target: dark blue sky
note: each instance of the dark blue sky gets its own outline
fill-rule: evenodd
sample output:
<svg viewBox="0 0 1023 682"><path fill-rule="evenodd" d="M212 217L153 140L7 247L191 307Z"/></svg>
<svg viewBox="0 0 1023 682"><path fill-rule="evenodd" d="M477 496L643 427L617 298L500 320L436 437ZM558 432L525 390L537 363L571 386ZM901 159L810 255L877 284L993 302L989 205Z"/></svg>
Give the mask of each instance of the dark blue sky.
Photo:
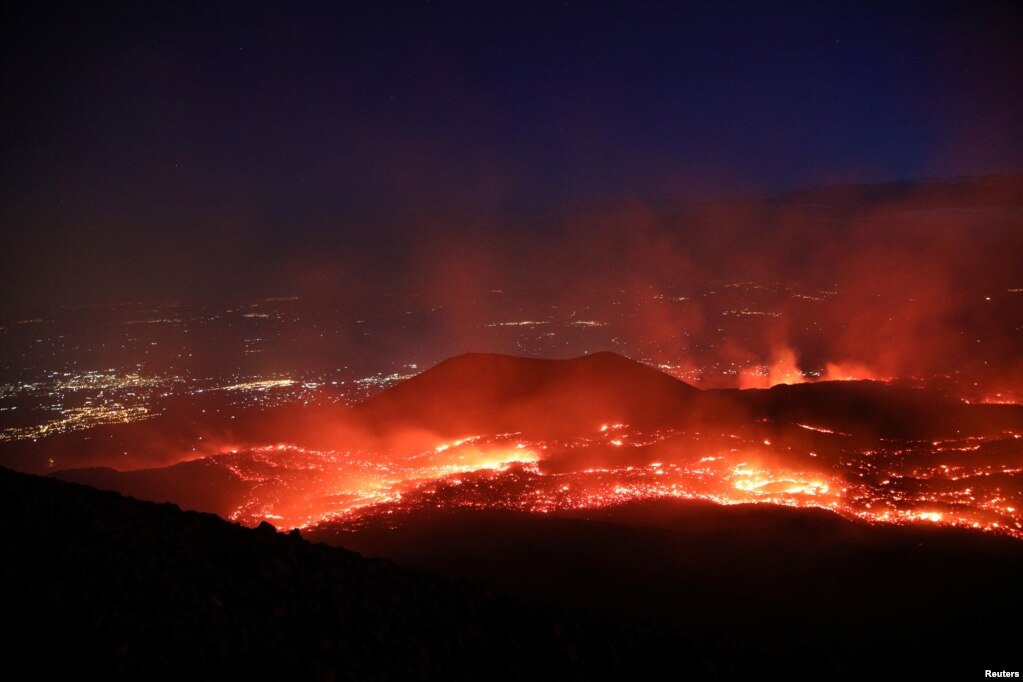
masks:
<svg viewBox="0 0 1023 682"><path fill-rule="evenodd" d="M771 191L808 185L1023 170L1023 14L1011 3L596 3L124 3L8 3L3 3L0 154L6 266L29 251L63 243L68 259L105 241L122 256L187 245L216 225L217 236L273 251L292 237L341 229L358 249L361 227L336 227L350 217L453 208L475 211L527 210L632 198L672 198Z"/></svg>

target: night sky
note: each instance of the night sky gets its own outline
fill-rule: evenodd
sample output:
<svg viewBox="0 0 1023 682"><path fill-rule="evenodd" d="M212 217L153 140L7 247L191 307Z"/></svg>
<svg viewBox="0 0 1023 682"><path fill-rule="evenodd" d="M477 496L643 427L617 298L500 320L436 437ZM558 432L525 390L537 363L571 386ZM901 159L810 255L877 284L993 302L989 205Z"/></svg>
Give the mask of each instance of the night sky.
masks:
<svg viewBox="0 0 1023 682"><path fill-rule="evenodd" d="M238 282L287 281L309 253L367 262L377 271L405 262L432 230L408 215L469 215L467 231L483 240L495 216L519 216L615 201L739 196L823 184L1014 172L1023 170L1023 39L1023 11L1011 3L662 3L182 3L6 3L2 6L1 256L7 304L196 296L238 291Z"/></svg>

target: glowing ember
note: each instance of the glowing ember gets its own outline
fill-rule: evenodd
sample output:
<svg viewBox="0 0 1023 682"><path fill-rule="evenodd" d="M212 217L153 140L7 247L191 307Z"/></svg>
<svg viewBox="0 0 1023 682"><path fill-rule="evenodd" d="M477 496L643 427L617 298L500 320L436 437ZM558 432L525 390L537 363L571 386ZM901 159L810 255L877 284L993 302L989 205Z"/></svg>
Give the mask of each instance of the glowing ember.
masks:
<svg viewBox="0 0 1023 682"><path fill-rule="evenodd" d="M240 479L252 483L246 500L230 516L249 525L266 519L280 527L305 527L329 520L343 524L358 524L371 517L418 509L455 508L496 508L545 513L559 510L602 507L655 498L698 499L724 504L761 503L828 509L847 517L882 523L924 523L947 524L1004 533L1023 539L1023 496L1019 483L1023 467L998 461L1020 461L1019 440L1009 433L1002 438L969 438L931 442L893 441L859 451L842 447L850 436L795 423L834 444L798 452L790 445L755 436L690 434L668 431L644 433L620 424L598 428L601 433L615 432L615 439L526 442L519 433L468 437L439 443L431 448L414 452L316 451L280 444L217 457ZM1008 453L995 460L979 456L986 450ZM621 454L610 457L600 446Z"/></svg>
<svg viewBox="0 0 1023 682"><path fill-rule="evenodd" d="M1019 408L1004 405L978 406L933 401L918 389L867 384L858 386L821 385L752 392L699 391L642 364L609 353L564 362L477 355L456 358L354 408L338 408L286 390L306 385L284 377L220 383L203 395L201 407L151 408L135 394L155 387L140 375L96 371L54 379L69 392L90 391L64 420L33 427L11 426L0 438L48 439L23 451L57 473L76 460L123 470L135 468L157 488L175 491L180 473L132 465L141 451L174 463L188 462L197 492L190 503L249 525L266 519L278 527L303 527L331 520L344 524L404 511L453 507L509 509L539 513L606 506L657 498L698 499L724 504L761 503L826 509L870 522L955 525L1023 537L1023 442ZM793 352L781 347L766 376L772 383L798 362ZM109 427L100 439L89 436L50 445L49 437L99 426ZM385 384L406 378L394 372L378 379ZM495 367L501 379L480 382Z"/></svg>
<svg viewBox="0 0 1023 682"><path fill-rule="evenodd" d="M266 520L280 527L304 527L330 516L354 514L361 509L384 503L401 501L404 495L441 479L459 485L458 474L501 471L512 464L532 464L540 459L522 443L509 444L506 434L493 439L472 437L441 444L430 450L400 455L359 451L318 451L287 444L279 444L225 454L215 458L241 480L251 484L246 500L229 515L231 519L248 524Z"/></svg>
<svg viewBox="0 0 1023 682"><path fill-rule="evenodd" d="M814 431L819 433L830 434L836 434L844 436L848 436L851 434L836 431L822 427L814 426L800 423L796 425L803 429Z"/></svg>

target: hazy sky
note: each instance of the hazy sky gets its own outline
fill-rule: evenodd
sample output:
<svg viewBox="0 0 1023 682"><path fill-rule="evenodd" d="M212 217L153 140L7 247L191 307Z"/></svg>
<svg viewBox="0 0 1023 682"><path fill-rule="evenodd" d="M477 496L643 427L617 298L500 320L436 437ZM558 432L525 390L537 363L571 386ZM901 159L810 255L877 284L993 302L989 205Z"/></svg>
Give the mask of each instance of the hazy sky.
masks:
<svg viewBox="0 0 1023 682"><path fill-rule="evenodd" d="M1023 169L1023 40L1023 13L1012 3L549 3L27 3L2 4L0 259L8 301L198 294L223 290L295 266L285 255L334 253L385 268L409 255L436 225L401 217L433 213L471 215L473 237L487 239L487 217L591 205L595 202L765 192L812 184L1015 171Z"/></svg>

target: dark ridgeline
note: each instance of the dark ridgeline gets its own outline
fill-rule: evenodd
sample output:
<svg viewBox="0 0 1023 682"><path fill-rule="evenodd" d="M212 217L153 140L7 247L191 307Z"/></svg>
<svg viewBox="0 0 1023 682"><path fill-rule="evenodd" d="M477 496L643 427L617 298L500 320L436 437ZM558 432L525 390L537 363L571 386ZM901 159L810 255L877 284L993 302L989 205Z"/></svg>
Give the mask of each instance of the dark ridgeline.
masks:
<svg viewBox="0 0 1023 682"><path fill-rule="evenodd" d="M0 506L5 554L0 570L7 635L4 666L45 680L63 673L100 679L408 679L682 679L769 673L769 662L746 659L712 644L696 646L657 628L622 624L569 611L551 609L468 584L405 568L274 531L268 524L249 530L207 514L180 511L176 506L143 502L77 485L0 469Z"/></svg>
<svg viewBox="0 0 1023 682"><path fill-rule="evenodd" d="M492 581L493 589L403 567L261 527L249 530L208 515L0 469L5 556L0 573L8 635L6 664L45 677L66 673L128 679L676 679L733 678L789 679L799 673L840 677L892 673L961 672L1010 664L1018 635L1009 623L1022 604L1023 547L1017 541L958 532L880 529L856 525L819 511L667 507L571 513L576 518L540 518L498 513L427 515L405 523L396 534L348 536L355 543L414 563Z"/></svg>
<svg viewBox="0 0 1023 682"><path fill-rule="evenodd" d="M988 534L942 527L875 525L853 522L826 511L755 504L723 506L710 503L657 500L614 507L536 514L499 510L423 510L372 519L349 529L328 523L305 532L307 537L447 576L478 581L555 607L581 609L599 617L651 623L678 633L685 640L712 638L751 658L773 660L784 678L867 679L882 674L962 679L988 668L1018 664L1019 628L1011 625L1023 606L1023 541Z"/></svg>
<svg viewBox="0 0 1023 682"><path fill-rule="evenodd" d="M655 425L671 423L699 391L693 387L651 367L608 351L564 360L539 359L487 353L469 353L444 360L433 367L374 396L355 408L356 414L377 429L407 425L427 428L442 433L460 433L468 428L482 432L523 431L536 435L573 435L594 430L602 420L626 422L635 425Z"/></svg>
<svg viewBox="0 0 1023 682"><path fill-rule="evenodd" d="M578 435L591 432L602 423L626 422L634 427L697 429L715 426L742 430L752 421L808 421L889 438L950 438L963 428L996 433L1004 429L1023 429L1023 408L1016 405L965 404L930 391L872 381L827 381L775 386L769 389L699 389L645 364L608 351L562 360L538 359L496 354L469 353L449 359L374 396L352 410L374 429L410 425L445 433L520 431L527 436Z"/></svg>

